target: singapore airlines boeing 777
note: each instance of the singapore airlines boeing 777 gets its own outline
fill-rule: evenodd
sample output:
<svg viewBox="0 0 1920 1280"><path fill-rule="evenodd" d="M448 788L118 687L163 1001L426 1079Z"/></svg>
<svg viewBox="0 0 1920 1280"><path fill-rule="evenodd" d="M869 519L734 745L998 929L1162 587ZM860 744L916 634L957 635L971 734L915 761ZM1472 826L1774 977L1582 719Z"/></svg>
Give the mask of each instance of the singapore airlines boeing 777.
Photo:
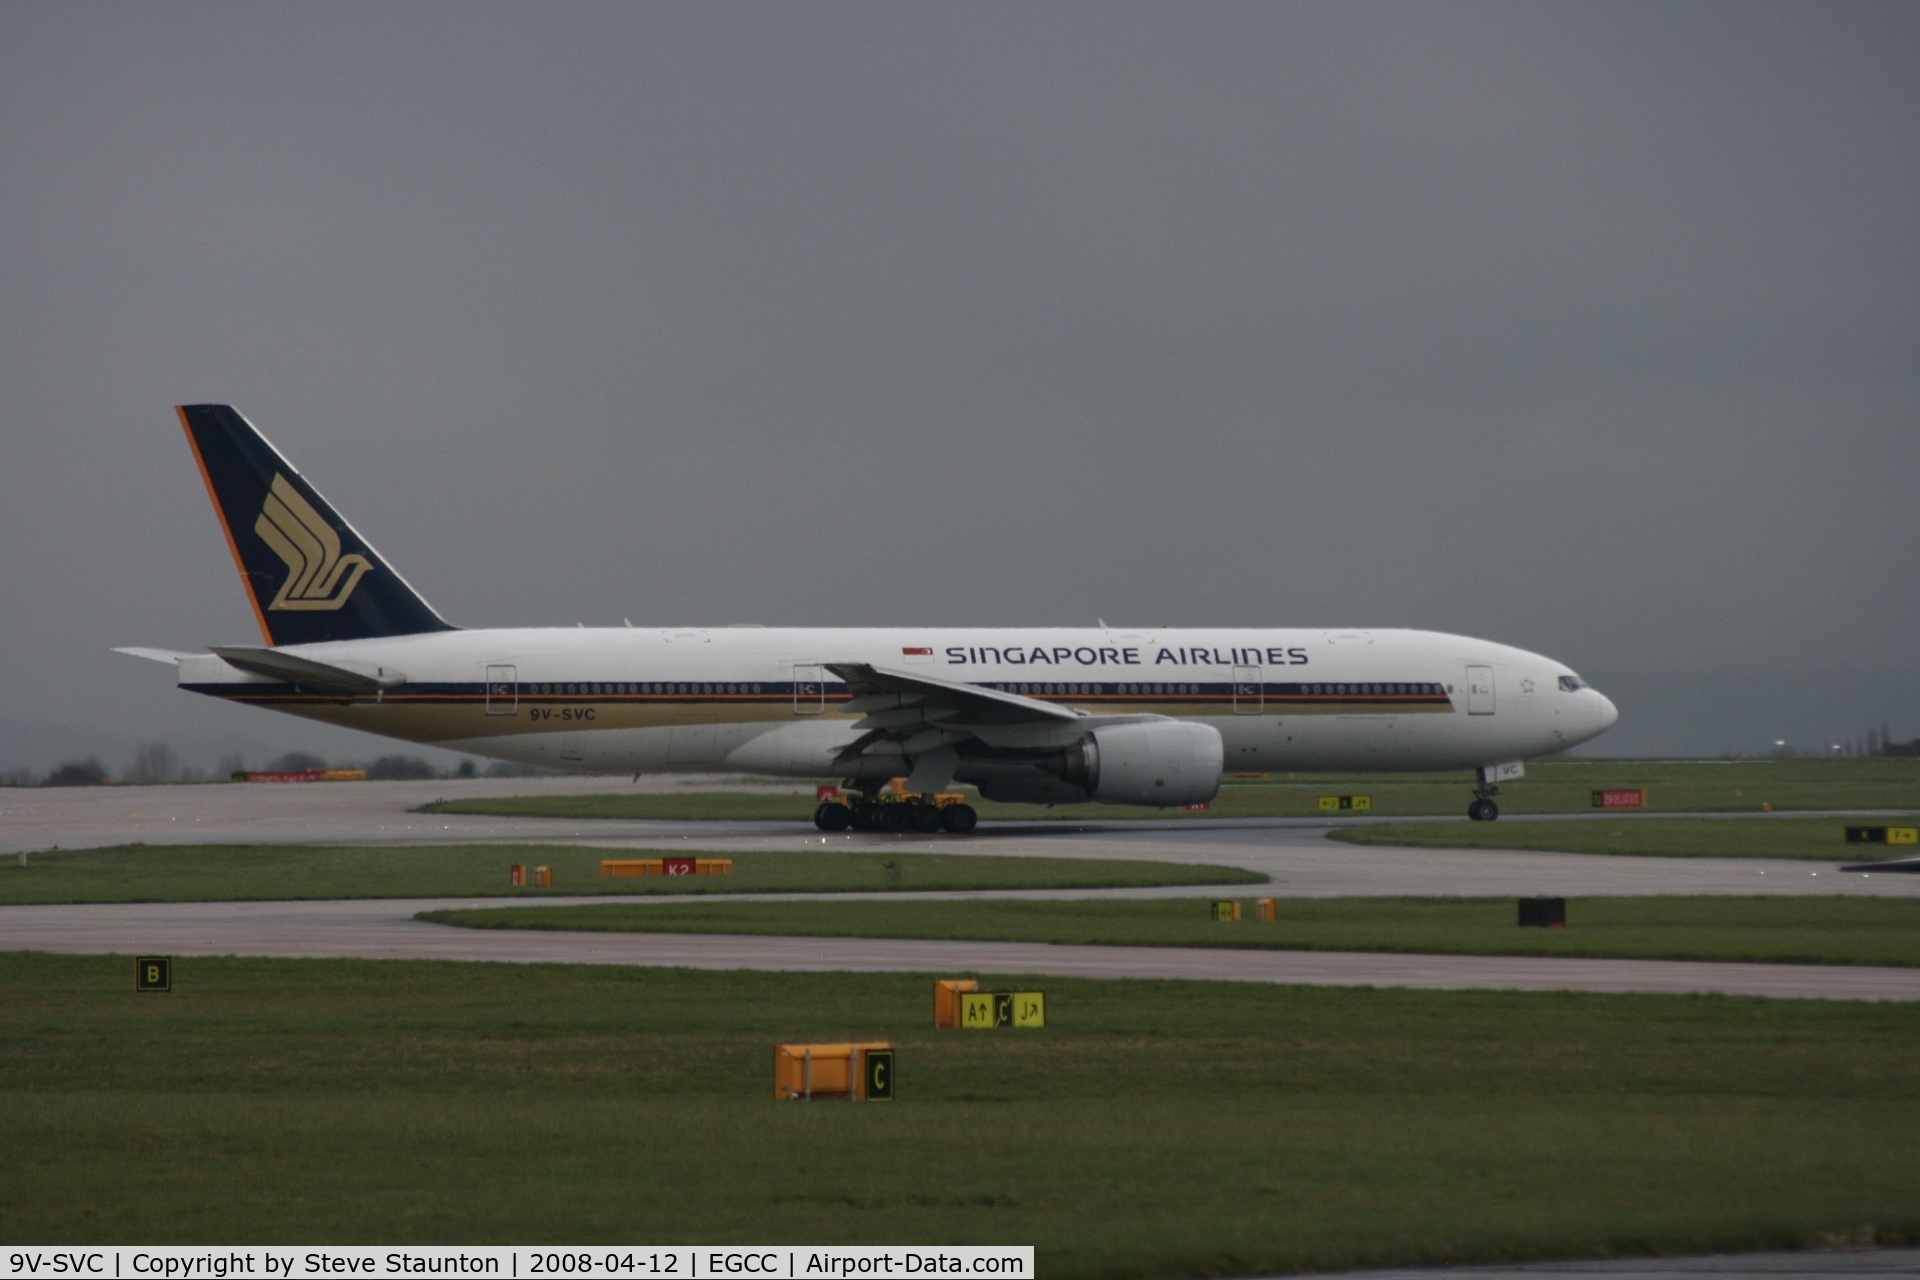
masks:
<svg viewBox="0 0 1920 1280"><path fill-rule="evenodd" d="M205 654L132 648L120 651L176 664L179 685L193 692L474 755L580 772L737 771L843 782L853 802L820 807L821 826L971 830L976 816L968 804L872 804L889 779L905 775L907 793L928 796L961 781L993 800L1181 806L1212 800L1226 771L1479 771L1470 816L1496 818L1498 783L1522 775L1524 760L1590 740L1616 722L1615 706L1561 662L1501 644L1430 631L1285 628L810 628L736 627L461 629L446 622L232 406L191 404L177 409L266 643L215 645Z"/></svg>

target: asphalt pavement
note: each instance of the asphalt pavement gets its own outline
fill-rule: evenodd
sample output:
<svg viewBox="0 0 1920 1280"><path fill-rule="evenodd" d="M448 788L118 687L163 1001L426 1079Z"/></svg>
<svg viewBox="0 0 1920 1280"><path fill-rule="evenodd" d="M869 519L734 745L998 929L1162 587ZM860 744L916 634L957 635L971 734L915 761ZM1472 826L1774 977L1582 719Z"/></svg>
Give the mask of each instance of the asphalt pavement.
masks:
<svg viewBox="0 0 1920 1280"><path fill-rule="evenodd" d="M415 809L438 798L686 790L681 779L565 778L17 789L0 792L0 853L138 843L399 844L531 842L714 853L835 849L991 853L996 855L1152 859L1242 867L1269 875L1275 896L1789 894L1920 895L1920 876L1840 870L1846 846L1838 846L1834 861L1630 857L1507 850L1460 850L1347 845L1325 839L1329 829L1373 819L1286 818L1145 820L1081 818L1055 822L986 823L970 837L841 833L827 836L803 822L550 819L419 813Z"/></svg>
<svg viewBox="0 0 1920 1280"><path fill-rule="evenodd" d="M753 970L1026 974L1102 978L1153 978L1401 988L1737 995L1862 1000L1920 1000L1920 968L1202 948L1057 945L1039 943L699 934L476 930L417 921L414 913L441 908L500 907L502 899L487 898L193 903L131 903L0 907L0 937L8 949L77 953L325 957L626 965ZM547 904L605 904L606 897L542 899Z"/></svg>

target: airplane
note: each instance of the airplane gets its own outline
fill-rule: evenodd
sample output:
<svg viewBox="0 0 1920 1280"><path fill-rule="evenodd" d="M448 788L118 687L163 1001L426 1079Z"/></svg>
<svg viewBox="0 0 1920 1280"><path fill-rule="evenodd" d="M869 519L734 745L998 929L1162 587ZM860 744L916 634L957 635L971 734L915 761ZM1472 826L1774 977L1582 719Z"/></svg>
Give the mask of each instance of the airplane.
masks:
<svg viewBox="0 0 1920 1280"><path fill-rule="evenodd" d="M1617 721L1616 706L1564 664L1518 648L1456 635L1414 630L1266 628L808 628L727 626L465 629L447 623L233 406L203 403L176 407L265 643L212 645L207 653L133 647L116 651L176 665L178 686L191 692L472 755L578 773L729 771L838 782L846 795L820 803L814 821L824 830L973 831L978 812L943 791L962 782L994 801L1202 807L1213 800L1226 772L1476 770L1469 817L1497 819L1499 784L1523 776L1525 760L1590 741ZM903 778L905 800L879 804L889 780Z"/></svg>

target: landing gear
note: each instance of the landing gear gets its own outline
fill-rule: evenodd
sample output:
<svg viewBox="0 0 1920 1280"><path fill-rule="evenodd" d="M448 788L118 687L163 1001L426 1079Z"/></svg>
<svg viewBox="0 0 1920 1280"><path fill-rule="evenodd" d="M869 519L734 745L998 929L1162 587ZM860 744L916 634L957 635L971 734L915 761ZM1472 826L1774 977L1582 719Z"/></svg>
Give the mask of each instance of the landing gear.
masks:
<svg viewBox="0 0 1920 1280"><path fill-rule="evenodd" d="M812 820L818 829L828 832L840 832L850 828L857 831L872 831L874 807L868 803L857 799L849 803L833 801L822 802L815 810Z"/></svg>
<svg viewBox="0 0 1920 1280"><path fill-rule="evenodd" d="M1477 783L1473 793L1475 798L1468 808L1468 817L1475 821L1492 821L1498 818L1500 809L1493 798L1501 794L1500 789L1494 779L1510 766L1483 766L1476 771ZM1520 770L1518 765L1513 765L1509 776L1519 776Z"/></svg>
<svg viewBox="0 0 1920 1280"><path fill-rule="evenodd" d="M845 802L828 801L818 804L813 815L814 826L825 832L845 831L930 834L942 831L958 835L970 834L978 824L978 811L964 802L928 803L918 798L880 803L863 794Z"/></svg>
<svg viewBox="0 0 1920 1280"><path fill-rule="evenodd" d="M851 797L848 802L850 808L849 825L855 832L870 832L883 829L879 824L881 816L876 802L879 792L877 784L870 784Z"/></svg>

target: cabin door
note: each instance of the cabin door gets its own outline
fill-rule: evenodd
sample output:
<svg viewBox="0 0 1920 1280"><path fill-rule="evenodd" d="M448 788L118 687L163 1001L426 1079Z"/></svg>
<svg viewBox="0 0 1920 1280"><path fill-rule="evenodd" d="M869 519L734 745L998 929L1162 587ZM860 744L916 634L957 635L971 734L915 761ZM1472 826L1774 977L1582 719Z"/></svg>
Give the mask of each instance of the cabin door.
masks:
<svg viewBox="0 0 1920 1280"><path fill-rule="evenodd" d="M793 706L795 716L821 715L825 709L825 695L827 672L821 664L796 664L793 669Z"/></svg>
<svg viewBox="0 0 1920 1280"><path fill-rule="evenodd" d="M1493 715L1496 709L1494 671L1491 666L1467 666L1466 673L1469 713L1476 715Z"/></svg>
<svg viewBox="0 0 1920 1280"><path fill-rule="evenodd" d="M510 664L487 665L485 672L485 714L492 716L509 716L517 713L517 666Z"/></svg>
<svg viewBox="0 0 1920 1280"><path fill-rule="evenodd" d="M1257 715L1262 713L1264 691L1262 669L1259 665L1237 665L1232 668L1233 712L1237 715Z"/></svg>

